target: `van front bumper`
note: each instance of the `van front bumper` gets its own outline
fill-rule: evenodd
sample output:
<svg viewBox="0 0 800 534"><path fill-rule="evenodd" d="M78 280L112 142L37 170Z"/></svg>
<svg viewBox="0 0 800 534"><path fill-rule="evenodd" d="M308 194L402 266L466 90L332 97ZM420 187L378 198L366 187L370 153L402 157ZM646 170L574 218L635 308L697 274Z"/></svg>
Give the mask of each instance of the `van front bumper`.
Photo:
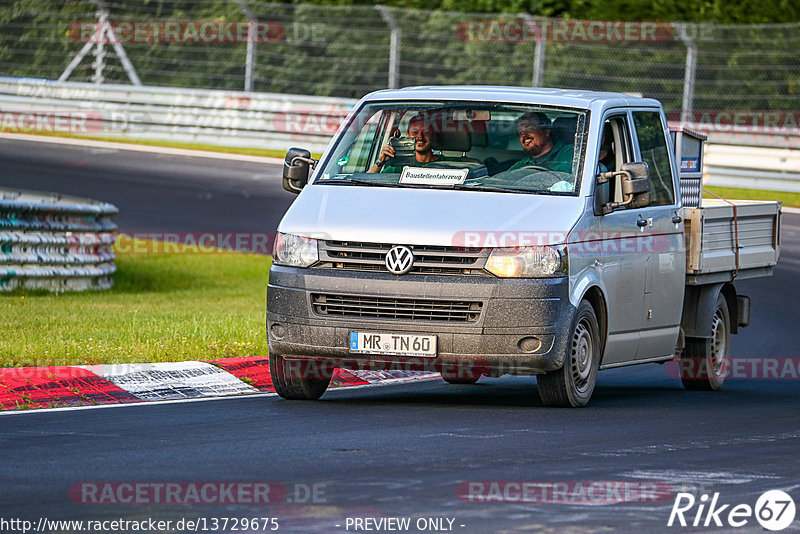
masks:
<svg viewBox="0 0 800 534"><path fill-rule="evenodd" d="M389 365L399 368L441 371L446 366L479 368L484 374L540 374L562 367L575 311L568 299L568 278L534 279L503 279L487 276L409 275L397 276L388 273L362 272L327 269L307 269L273 266L270 271L267 299L267 328L269 351L289 359L331 359L335 366L350 369L377 369ZM461 321L342 316L323 314L315 303L320 295L423 299L430 301L467 301L480 303L478 316ZM352 331L437 335L438 354L436 358L418 357L413 358L350 352L349 339Z"/></svg>

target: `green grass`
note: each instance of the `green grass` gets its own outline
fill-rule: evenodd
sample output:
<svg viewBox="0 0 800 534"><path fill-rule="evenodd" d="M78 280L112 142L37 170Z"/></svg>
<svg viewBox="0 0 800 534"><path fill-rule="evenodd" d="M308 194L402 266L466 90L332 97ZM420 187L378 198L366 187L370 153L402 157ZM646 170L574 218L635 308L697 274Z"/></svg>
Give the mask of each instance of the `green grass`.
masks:
<svg viewBox="0 0 800 534"><path fill-rule="evenodd" d="M729 200L752 200L781 201L784 207L800 207L800 193L765 190L736 188L713 186L704 186L704 189ZM704 198L714 198L709 195L704 195Z"/></svg>
<svg viewBox="0 0 800 534"><path fill-rule="evenodd" d="M265 327L265 300L270 258L262 255L217 252L211 253L153 254L118 254L114 288L106 291L52 294L40 291L18 291L0 296L0 313L4 320L3 334L0 340L0 367L179 361L267 354Z"/></svg>
<svg viewBox="0 0 800 534"><path fill-rule="evenodd" d="M148 140L139 140L113 137L93 136L86 136L60 132L23 131L18 131L6 130L10 133L20 133L28 135L35 135L76 139L81 139L128 144L163 147L214 152L279 158L281 159L285 158L286 152L281 150L237 147L233 147L194 143ZM322 154L312 153L312 158L319 158Z"/></svg>

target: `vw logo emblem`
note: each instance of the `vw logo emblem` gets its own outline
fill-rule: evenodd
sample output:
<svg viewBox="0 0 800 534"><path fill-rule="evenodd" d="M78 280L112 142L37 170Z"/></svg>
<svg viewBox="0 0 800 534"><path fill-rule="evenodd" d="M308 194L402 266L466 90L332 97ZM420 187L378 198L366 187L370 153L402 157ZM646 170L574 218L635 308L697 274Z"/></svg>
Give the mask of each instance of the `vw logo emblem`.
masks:
<svg viewBox="0 0 800 534"><path fill-rule="evenodd" d="M386 255L385 262L388 271L396 275L403 275L410 271L414 262L414 257L411 249L405 246L393 246Z"/></svg>

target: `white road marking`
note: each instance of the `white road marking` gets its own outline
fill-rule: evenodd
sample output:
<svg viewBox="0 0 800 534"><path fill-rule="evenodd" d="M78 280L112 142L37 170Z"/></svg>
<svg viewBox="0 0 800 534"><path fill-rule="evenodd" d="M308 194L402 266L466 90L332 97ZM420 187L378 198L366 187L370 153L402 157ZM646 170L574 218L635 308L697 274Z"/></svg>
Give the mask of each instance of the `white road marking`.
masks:
<svg viewBox="0 0 800 534"><path fill-rule="evenodd" d="M119 150L135 151L180 156L209 158L272 164L283 164L284 160L279 158L197 150L164 147L102 141L74 138L65 138L33 135L2 133L0 139L6 139L66 145L75 146Z"/></svg>
<svg viewBox="0 0 800 534"><path fill-rule="evenodd" d="M206 397L212 396L235 395L259 391L232 374L218 367L205 362L192 361L151 363L99 365L79 366L111 382L122 389L143 400L159 400Z"/></svg>
<svg viewBox="0 0 800 534"><path fill-rule="evenodd" d="M667 443L627 448L621 448L608 452L596 451L580 454L584 456L617 457L635 455L647 455L690 450L711 449L723 446L730 447L742 444L769 443L788 439L795 440L800 438L800 432L783 432L778 434L770 435L746 436L732 438L703 440L702 441L692 440L673 444Z"/></svg>
<svg viewBox="0 0 800 534"><path fill-rule="evenodd" d="M137 406L151 406L155 405L227 400L237 400L247 398L278 397L277 393L271 392L257 392L237 395L231 395L215 397L208 397L185 399L148 401L95 405L17 410L0 410L0 416L22 415L93 409L122 408ZM424 378L416 377L389 379L368 384L329 388L326 392L326 396L340 392L366 388L374 388L408 382L418 383L427 380L438 378L437 374L433 374Z"/></svg>
<svg viewBox="0 0 800 534"><path fill-rule="evenodd" d="M779 476L762 474L719 471L706 472L704 471L666 469L668 470L637 470L622 474L625 476L636 479L655 480L664 481L675 484L689 484L704 483L727 484L745 484L760 480L772 480L782 478Z"/></svg>
<svg viewBox="0 0 800 534"><path fill-rule="evenodd" d="M6 410L0 411L0 416L11 416L37 414L67 411L90 410L97 409L118 408L139 407L152 406L166 404L174 404L226 400L260 397L277 397L277 393L267 392L260 392L233 396L209 397L188 399L149 401L95 405L36 409L16 410Z"/></svg>

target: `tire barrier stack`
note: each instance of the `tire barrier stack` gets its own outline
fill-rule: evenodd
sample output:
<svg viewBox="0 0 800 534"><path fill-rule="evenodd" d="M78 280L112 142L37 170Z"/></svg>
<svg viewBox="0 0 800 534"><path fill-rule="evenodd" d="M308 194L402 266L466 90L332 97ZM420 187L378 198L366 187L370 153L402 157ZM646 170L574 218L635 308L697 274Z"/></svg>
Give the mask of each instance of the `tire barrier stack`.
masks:
<svg viewBox="0 0 800 534"><path fill-rule="evenodd" d="M113 285L112 275L116 270L114 248L116 226L110 218L119 211L114 205L95 200L34 191L0 189L0 291L9 291L20 288L29 289L40 289L58 292L108 289Z"/></svg>

